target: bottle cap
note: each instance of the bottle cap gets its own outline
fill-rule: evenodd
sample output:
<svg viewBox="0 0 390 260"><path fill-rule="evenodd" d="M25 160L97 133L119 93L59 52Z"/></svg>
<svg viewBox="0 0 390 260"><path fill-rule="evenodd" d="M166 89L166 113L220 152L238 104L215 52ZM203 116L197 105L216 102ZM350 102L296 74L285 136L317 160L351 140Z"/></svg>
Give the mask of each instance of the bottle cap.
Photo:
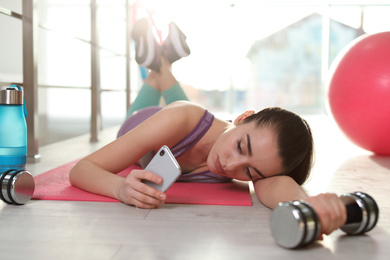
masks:
<svg viewBox="0 0 390 260"><path fill-rule="evenodd" d="M0 92L0 104L11 105L23 105L23 90L18 90L18 89L11 86L11 87L5 89L1 89Z"/></svg>

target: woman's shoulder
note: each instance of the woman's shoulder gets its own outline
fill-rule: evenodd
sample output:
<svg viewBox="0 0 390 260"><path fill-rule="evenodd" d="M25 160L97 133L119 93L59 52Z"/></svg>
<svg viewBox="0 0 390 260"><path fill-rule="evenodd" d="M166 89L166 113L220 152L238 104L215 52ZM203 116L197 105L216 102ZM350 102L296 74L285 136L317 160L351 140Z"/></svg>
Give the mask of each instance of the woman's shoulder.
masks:
<svg viewBox="0 0 390 260"><path fill-rule="evenodd" d="M186 119L190 119L196 120L202 117L206 110L205 108L197 104L187 101L176 101L166 106L163 110L170 111L175 117L180 116L181 116Z"/></svg>

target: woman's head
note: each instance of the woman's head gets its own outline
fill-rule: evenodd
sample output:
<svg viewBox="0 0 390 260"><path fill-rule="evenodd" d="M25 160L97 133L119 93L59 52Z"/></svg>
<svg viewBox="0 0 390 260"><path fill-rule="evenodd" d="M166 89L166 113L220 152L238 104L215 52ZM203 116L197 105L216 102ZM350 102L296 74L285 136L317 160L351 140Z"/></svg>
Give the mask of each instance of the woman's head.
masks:
<svg viewBox="0 0 390 260"><path fill-rule="evenodd" d="M255 181L261 179L278 175L284 172L283 163L279 154L278 143L277 136L271 128L267 127L257 127L255 123L243 123L243 118L254 113L253 111L249 111L238 117L233 126L229 126L221 133L213 144L207 158L207 163L208 167L211 172L231 178L246 181L251 180ZM226 126L223 120L221 125Z"/></svg>
<svg viewBox="0 0 390 260"><path fill-rule="evenodd" d="M276 107L271 108L267 108L247 117L242 120L243 125L244 124L253 122L259 128L267 128L273 131L276 136L278 152L282 162L283 174L291 177L300 185L306 181L309 175L313 159L313 142L311 130L306 121L299 116L289 111Z"/></svg>

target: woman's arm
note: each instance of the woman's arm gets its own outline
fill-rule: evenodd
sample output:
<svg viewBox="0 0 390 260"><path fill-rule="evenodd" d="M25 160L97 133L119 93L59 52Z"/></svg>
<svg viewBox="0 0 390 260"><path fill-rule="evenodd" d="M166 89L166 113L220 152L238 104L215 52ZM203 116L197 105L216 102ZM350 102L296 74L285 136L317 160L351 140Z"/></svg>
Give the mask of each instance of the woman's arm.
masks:
<svg viewBox="0 0 390 260"><path fill-rule="evenodd" d="M262 179L255 181L254 184L255 192L258 198L263 204L273 210L278 204L280 202L295 200L307 199L309 197L304 190L291 178L287 176L276 176L270 178Z"/></svg>
<svg viewBox="0 0 390 260"><path fill-rule="evenodd" d="M143 207L151 208L160 205L165 198L165 194L147 186L141 182L142 178L158 183L162 181L157 175L143 170L133 170L126 179L112 173L117 173L135 163L144 155L151 150L158 150L162 145L173 146L188 134L198 122L204 112L204 109L188 102L178 102L166 107L145 121L128 133L79 161L70 172L70 180L71 184L84 190L94 193L118 199L125 203Z"/></svg>
<svg viewBox="0 0 390 260"><path fill-rule="evenodd" d="M287 176L277 176L274 177L256 181L254 184L255 192L260 201L266 206L273 209L277 206L279 202L282 202L298 200L305 200L311 205L318 216L321 224L321 232L320 239L323 233L327 235L340 227L346 222L347 218L346 208L344 204L336 194L328 193L309 197L303 189L291 178Z"/></svg>

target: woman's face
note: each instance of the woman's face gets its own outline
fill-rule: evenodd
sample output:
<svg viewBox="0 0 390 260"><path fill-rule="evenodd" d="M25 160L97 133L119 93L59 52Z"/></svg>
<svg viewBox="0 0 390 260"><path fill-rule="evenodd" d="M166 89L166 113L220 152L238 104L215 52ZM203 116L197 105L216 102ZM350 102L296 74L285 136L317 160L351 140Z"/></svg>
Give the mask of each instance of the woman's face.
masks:
<svg viewBox="0 0 390 260"><path fill-rule="evenodd" d="M216 174L226 176L234 179L246 181L251 180L256 180L277 175L283 172L282 161L278 154L277 141L275 133L268 127L256 127L254 122L249 123L241 123L234 126L226 131L217 139L210 152L207 160L207 164L210 171Z"/></svg>

